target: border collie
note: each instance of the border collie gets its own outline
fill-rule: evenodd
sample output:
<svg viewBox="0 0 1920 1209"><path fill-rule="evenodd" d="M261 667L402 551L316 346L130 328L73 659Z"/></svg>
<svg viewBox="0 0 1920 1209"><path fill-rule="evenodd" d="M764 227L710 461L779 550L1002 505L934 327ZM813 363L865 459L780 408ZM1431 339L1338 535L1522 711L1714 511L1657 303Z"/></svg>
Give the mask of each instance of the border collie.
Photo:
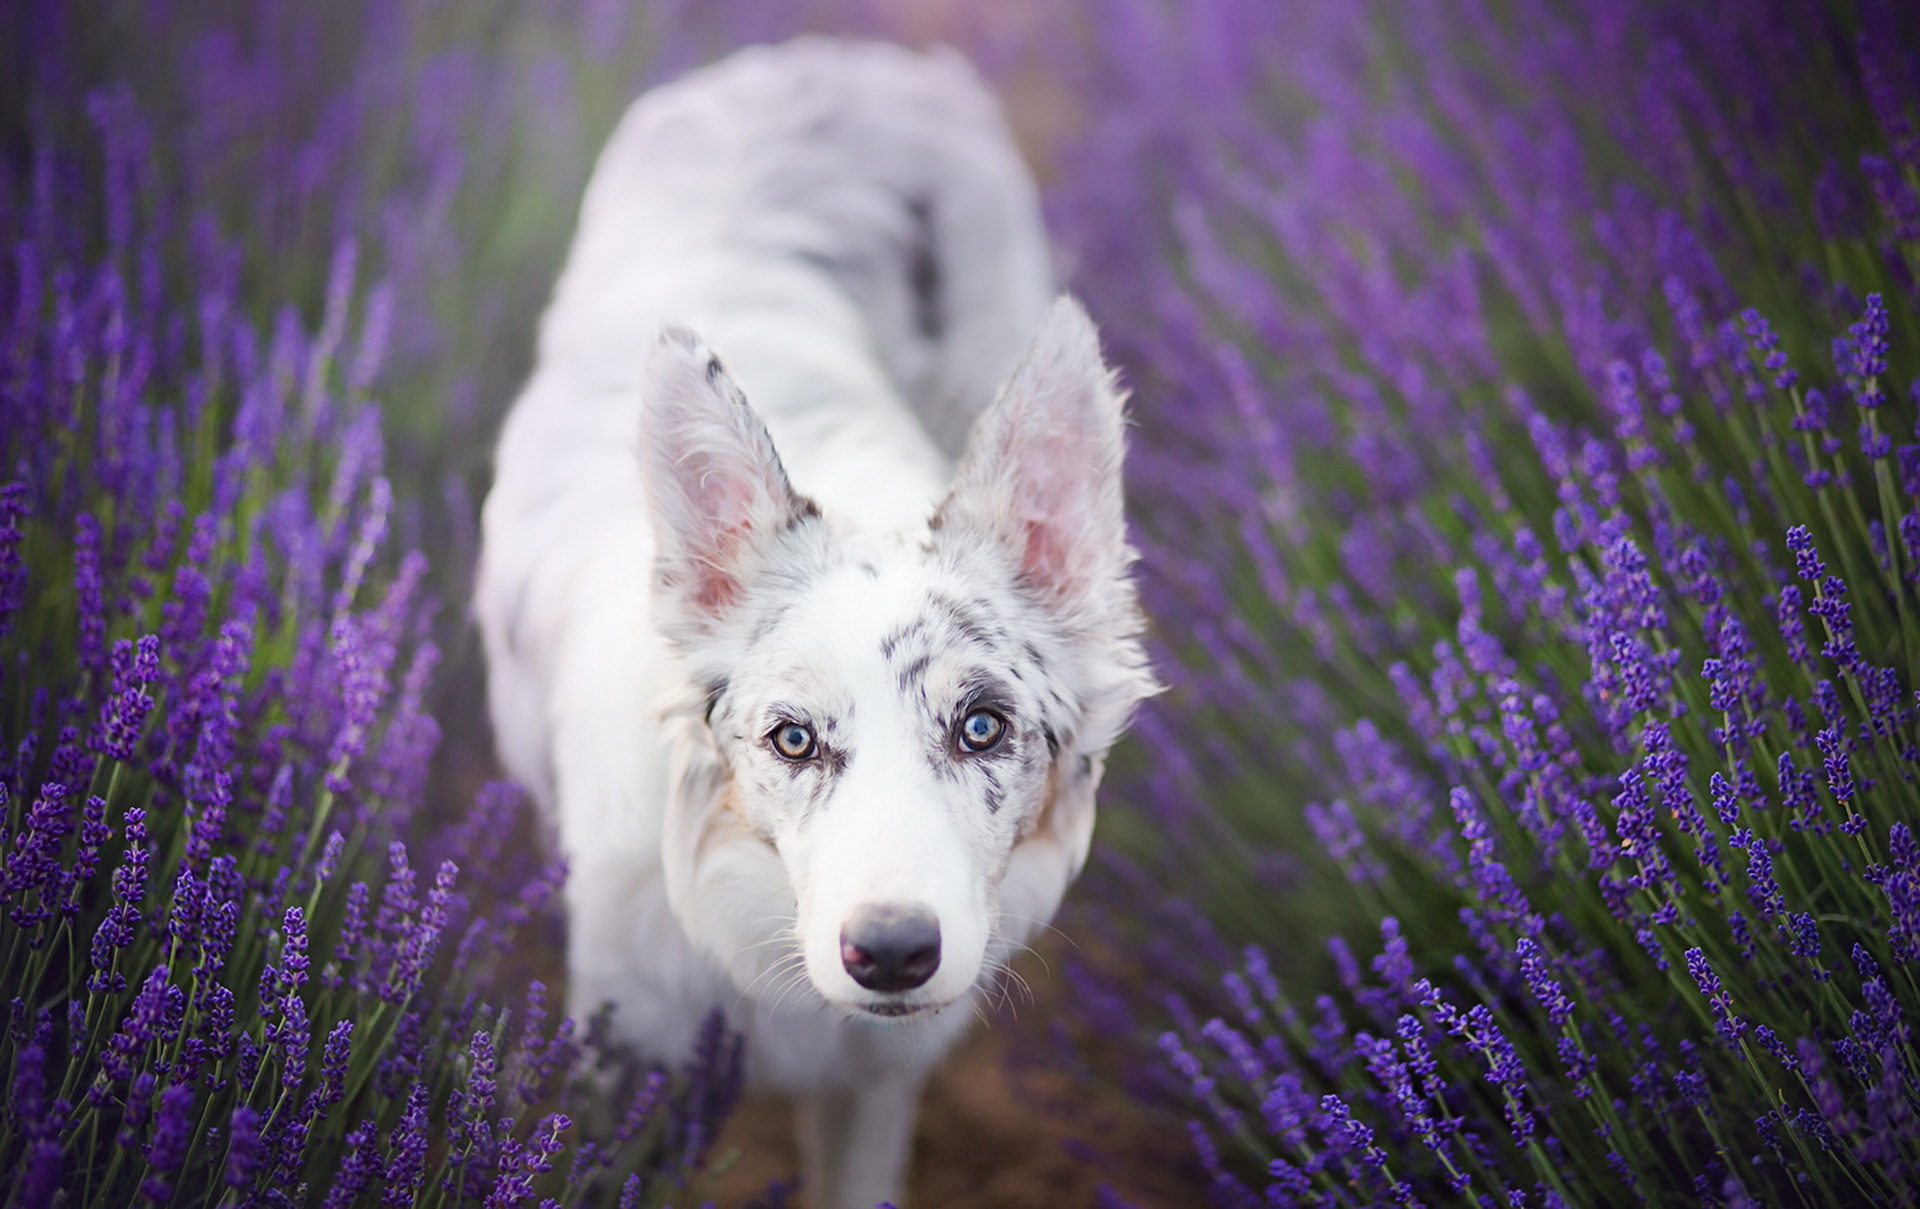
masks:
<svg viewBox="0 0 1920 1209"><path fill-rule="evenodd" d="M491 715L502 760L542 805L568 863L570 999L577 1014L610 1000L618 1032L657 1058L680 1058L716 1002L749 1037L749 1078L799 1097L803 1175L815 1206L868 1206L900 1195L921 1083L1003 976L1008 958L1046 924L1086 856L1105 754L1154 683L1143 652L1122 507L1123 401L1085 311L1053 290L1035 190L990 94L957 55L811 38L744 52L640 97L595 167L567 262L541 326L536 367L505 424L487 503L476 606L487 649Z"/></svg>

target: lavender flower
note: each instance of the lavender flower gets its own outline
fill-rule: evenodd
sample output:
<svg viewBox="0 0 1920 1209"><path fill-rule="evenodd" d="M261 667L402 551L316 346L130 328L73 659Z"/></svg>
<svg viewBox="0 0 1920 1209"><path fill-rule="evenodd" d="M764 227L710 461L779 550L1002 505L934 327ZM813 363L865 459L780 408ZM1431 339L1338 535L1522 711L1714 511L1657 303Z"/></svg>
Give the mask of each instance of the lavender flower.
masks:
<svg viewBox="0 0 1920 1209"><path fill-rule="evenodd" d="M1747 1025L1732 1009L1731 999L1724 991L1718 977L1699 948L1690 948L1685 953L1688 970L1711 1006L1718 1031L1729 1044L1738 1043Z"/></svg>
<svg viewBox="0 0 1920 1209"><path fill-rule="evenodd" d="M246 1189L252 1182L259 1158L261 1114L249 1105L243 1103L235 1106L229 1125L227 1157L224 1172L224 1180L228 1187L235 1189Z"/></svg>
<svg viewBox="0 0 1920 1209"><path fill-rule="evenodd" d="M149 1046L165 1040L163 1031L166 1020L167 967L159 965L151 971L133 1002L132 1008L111 1040L101 1060L101 1074L104 1079L116 1083L131 1078L140 1067L142 1058Z"/></svg>
<svg viewBox="0 0 1920 1209"><path fill-rule="evenodd" d="M161 1091L152 1140L146 1148L146 1159L153 1173L142 1186L141 1193L156 1200L170 1199L172 1188L163 1177L179 1168L185 1158L193 1127L191 1112L195 1099L193 1090L186 1086L171 1084Z"/></svg>
<svg viewBox="0 0 1920 1209"><path fill-rule="evenodd" d="M300 906L287 907L283 920L283 941L280 963L281 980L280 987L283 994L295 994L305 985L310 964L305 917Z"/></svg>
<svg viewBox="0 0 1920 1209"><path fill-rule="evenodd" d="M365 1121L353 1129L345 1139L346 1154L338 1172L333 1178L324 1205L326 1209L343 1209L354 1202L381 1173L382 1167L377 1154L378 1125L373 1121Z"/></svg>
<svg viewBox="0 0 1920 1209"><path fill-rule="evenodd" d="M22 829L15 837L5 860L4 896L9 905L8 917L16 927L25 930L54 915L61 875L60 852L71 824L66 785L48 781L27 811ZM26 899L30 893L37 901L31 906Z"/></svg>
<svg viewBox="0 0 1920 1209"><path fill-rule="evenodd" d="M411 1205L424 1176L430 1141L429 1134L428 1092L423 1084L416 1081L408 1092L405 1111L394 1131L390 1146L390 1158L383 1176L388 1186L382 1203L389 1206Z"/></svg>
<svg viewBox="0 0 1920 1209"><path fill-rule="evenodd" d="M126 640L116 641L112 654L113 680L107 703L102 710L94 741L96 747L108 757L125 763L134 759L134 748L154 701L145 688L159 676L159 638L150 635L140 639L137 647Z"/></svg>
<svg viewBox="0 0 1920 1209"><path fill-rule="evenodd" d="M1572 1017L1573 1005L1559 982L1552 977L1544 955L1532 938L1523 936L1516 940L1516 952L1521 961L1523 973L1536 999L1547 1012L1550 1023L1557 1027L1565 1024Z"/></svg>

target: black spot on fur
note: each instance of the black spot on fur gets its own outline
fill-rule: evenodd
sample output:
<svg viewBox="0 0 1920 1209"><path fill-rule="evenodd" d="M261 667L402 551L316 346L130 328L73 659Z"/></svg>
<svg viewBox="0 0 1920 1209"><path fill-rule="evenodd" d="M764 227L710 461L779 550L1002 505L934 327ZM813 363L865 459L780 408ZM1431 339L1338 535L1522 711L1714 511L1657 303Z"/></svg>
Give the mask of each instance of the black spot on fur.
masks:
<svg viewBox="0 0 1920 1209"><path fill-rule="evenodd" d="M898 682L902 691L909 691L919 684L925 675L931 663L931 655L923 651L898 671Z"/></svg>
<svg viewBox="0 0 1920 1209"><path fill-rule="evenodd" d="M926 627L925 619L916 619L898 627L883 637L880 649L883 658L891 662L899 648L910 639L923 635Z"/></svg>
<svg viewBox="0 0 1920 1209"><path fill-rule="evenodd" d="M987 786L984 798L989 814L997 814L1005 801L1005 790L996 771L990 767L985 770Z"/></svg>
<svg viewBox="0 0 1920 1209"><path fill-rule="evenodd" d="M1060 749L1060 742L1051 725L1043 724L1042 733L1051 756L1057 756Z"/></svg>
<svg viewBox="0 0 1920 1209"><path fill-rule="evenodd" d="M1024 650L1037 669L1044 672L1046 668L1046 661L1038 646L1029 640L1023 644Z"/></svg>
<svg viewBox="0 0 1920 1209"><path fill-rule="evenodd" d="M721 699L728 687L728 683L724 678L707 686L705 694L704 717L707 724L711 726L714 713Z"/></svg>
<svg viewBox="0 0 1920 1209"><path fill-rule="evenodd" d="M858 565L860 570L868 579L876 579L880 576L877 567L870 562L863 562Z"/></svg>
<svg viewBox="0 0 1920 1209"><path fill-rule="evenodd" d="M531 576L522 581L516 590L513 601L510 607L506 630L506 642L509 651L517 655L521 649L521 633L525 618L529 594L534 582Z"/></svg>
<svg viewBox="0 0 1920 1209"><path fill-rule="evenodd" d="M705 376L709 384L718 384L724 379L725 372L721 362L716 355L709 354L704 370Z"/></svg>
<svg viewBox="0 0 1920 1209"><path fill-rule="evenodd" d="M929 609L967 641L984 645L990 642L989 628L982 616L982 610L943 595L934 595L929 600Z"/></svg>
<svg viewBox="0 0 1920 1209"><path fill-rule="evenodd" d="M937 341L945 331L946 319L942 296L942 272L938 257L929 203L922 197L907 200L906 206L912 225L911 245L908 250L908 283L913 302L915 326L924 338Z"/></svg>

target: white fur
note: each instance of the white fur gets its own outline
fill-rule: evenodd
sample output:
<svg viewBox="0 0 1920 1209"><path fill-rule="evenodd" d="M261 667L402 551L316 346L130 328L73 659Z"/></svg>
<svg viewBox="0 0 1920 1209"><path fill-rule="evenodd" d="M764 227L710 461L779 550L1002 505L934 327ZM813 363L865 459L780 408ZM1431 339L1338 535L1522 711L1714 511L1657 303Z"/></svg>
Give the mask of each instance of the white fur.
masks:
<svg viewBox="0 0 1920 1209"><path fill-rule="evenodd" d="M700 1018L718 1002L748 1034L752 1078L801 1095L805 1172L816 1206L863 1205L899 1196L919 1083L961 1032L1007 957L1049 919L1086 855L1104 754L1153 683L1143 657L1121 512L1122 404L1084 312L1065 299L1046 309L1049 277L1033 188L988 94L958 58L818 39L748 51L645 96L632 107L597 165L568 263L542 326L537 368L506 423L489 500L476 605L487 645L490 702L501 758L544 806L569 864L570 972L576 1013L611 1000L622 1032L657 1057L685 1057ZM906 905L930 912L939 925L940 963L923 986L870 991L843 964L843 930L861 907ZM964 750L956 727L975 708L1007 718L1007 737L986 754ZM779 755L768 737L788 721L812 728L819 754L798 762Z"/></svg>

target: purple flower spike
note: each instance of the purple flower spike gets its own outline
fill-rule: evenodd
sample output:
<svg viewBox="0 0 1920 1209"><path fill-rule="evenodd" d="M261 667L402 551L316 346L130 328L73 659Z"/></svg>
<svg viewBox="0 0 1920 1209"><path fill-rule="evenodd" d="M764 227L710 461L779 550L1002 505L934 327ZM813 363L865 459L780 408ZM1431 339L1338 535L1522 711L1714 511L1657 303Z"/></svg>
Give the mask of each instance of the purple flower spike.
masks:
<svg viewBox="0 0 1920 1209"><path fill-rule="evenodd" d="M185 1159L193 1128L192 1110L196 1096L190 1086L170 1084L161 1093L152 1142L147 1146L146 1159L156 1174L142 1190L155 1186L168 1191L147 1193L155 1199L167 1199L171 1194L167 1184L158 1175L176 1171Z"/></svg>
<svg viewBox="0 0 1920 1209"><path fill-rule="evenodd" d="M535 1176L553 1170L552 1158L564 1148L559 1135L570 1128L572 1123L564 1114L554 1113L545 1118L536 1128L524 1149L503 1148L500 1160L501 1175L486 1203L487 1209L507 1209L521 1204L531 1197Z"/></svg>
<svg viewBox="0 0 1920 1209"><path fill-rule="evenodd" d="M1801 579L1817 583L1826 576L1826 568L1814 546L1810 530L1805 525L1795 525L1789 529L1786 539L1787 548L1795 555L1796 571Z"/></svg>
<svg viewBox="0 0 1920 1209"><path fill-rule="evenodd" d="M1534 1114L1528 1106L1528 1080L1526 1070L1514 1046L1497 1024L1490 1008L1483 1004L1477 1004L1466 1013L1458 1033L1466 1044L1485 1059L1488 1065L1486 1079L1500 1091L1506 1103L1506 1115L1515 1143L1524 1146L1533 1136L1536 1124Z"/></svg>
<svg viewBox="0 0 1920 1209"><path fill-rule="evenodd" d="M72 825L66 785L51 781L42 786L39 796L27 810L24 823L5 859L4 896L9 908L9 918L17 928L30 929L56 914L61 886L61 850Z"/></svg>
<svg viewBox="0 0 1920 1209"><path fill-rule="evenodd" d="M1735 826L1738 822L1740 815L1739 799L1723 775L1717 771L1710 775L1709 786L1710 800L1721 823L1729 827Z"/></svg>
<svg viewBox="0 0 1920 1209"><path fill-rule="evenodd" d="M15 480L0 488L0 639L11 633L13 616L23 597L28 569L18 553L24 537L23 522L31 513L27 483ZM24 306L20 309L23 315L28 311Z"/></svg>
<svg viewBox="0 0 1920 1209"><path fill-rule="evenodd" d="M161 964L151 971L118 1030L109 1042L101 1061L101 1070L108 1079L116 1083L131 1077L139 1067L140 1060L150 1045L163 1041L167 1012L168 968Z"/></svg>
<svg viewBox="0 0 1920 1209"><path fill-rule="evenodd" d="M269 1027L269 1039L279 1052L282 1063L282 1086L289 1089L298 1087L305 1078L311 1034L308 1012L304 999L296 992L288 992L278 1001L279 1022Z"/></svg>
<svg viewBox="0 0 1920 1209"><path fill-rule="evenodd" d="M323 1114L344 1099L351 1064L354 1023L351 1019L337 1021L330 1031L324 1046L320 1083L310 1104L313 1110Z"/></svg>
<svg viewBox="0 0 1920 1209"><path fill-rule="evenodd" d="M1559 981L1553 978L1544 953L1532 938L1522 935L1516 940L1515 950L1521 961L1523 974L1535 998L1547 1012L1550 1023L1557 1028L1565 1024L1572 1017L1573 1005Z"/></svg>
<svg viewBox="0 0 1920 1209"><path fill-rule="evenodd" d="M125 818L126 850L122 865L116 870L113 881L114 899L92 939L91 960L95 972L88 988L95 993L113 993L125 988L126 978L114 970L115 955L133 942L142 911L148 873L149 854L144 810L134 807L127 810Z"/></svg>
<svg viewBox="0 0 1920 1209"><path fill-rule="evenodd" d="M1788 365L1788 359L1766 319L1750 307L1741 316L1749 340L1755 352L1761 355L1764 369L1773 376L1773 384L1777 389L1786 390L1797 384L1798 376Z"/></svg>
<svg viewBox="0 0 1920 1209"><path fill-rule="evenodd" d="M1731 999L1723 989L1718 977L1698 947L1686 950L1685 957L1688 969L1702 992L1708 999L1716 1021L1716 1027L1728 1044L1737 1044L1746 1029L1746 1022L1733 1011Z"/></svg>
<svg viewBox="0 0 1920 1209"><path fill-rule="evenodd" d="M133 760L136 746L154 702L145 687L159 677L159 638L149 635L141 638L136 646L124 639L115 643L112 654L112 686L106 703L102 706L99 724L95 731L94 746L110 758L126 763Z"/></svg>
<svg viewBox="0 0 1920 1209"><path fill-rule="evenodd" d="M338 1171L333 1175L323 1209L343 1209L352 1204L381 1174L383 1167L378 1155L378 1123L368 1119L360 1123L345 1138L345 1155Z"/></svg>
<svg viewBox="0 0 1920 1209"><path fill-rule="evenodd" d="M303 909L298 906L291 906L284 912L283 923L284 939L281 956L282 990L286 994L296 993L305 985L310 964L306 923Z"/></svg>
<svg viewBox="0 0 1920 1209"><path fill-rule="evenodd" d="M418 921L401 941L399 958L395 962L392 995L399 1002L416 993L437 948L441 935L449 921L449 906L458 872L453 862L449 859L441 864Z"/></svg>
<svg viewBox="0 0 1920 1209"><path fill-rule="evenodd" d="M1881 888L1888 899L1890 922L1886 935L1896 961L1910 962L1920 959L1920 848L1905 822L1896 822L1889 828L1889 846L1892 860L1881 882Z"/></svg>
<svg viewBox="0 0 1920 1209"><path fill-rule="evenodd" d="M397 942L404 940L407 930L405 920L416 910L415 887L415 875L409 861L405 845L397 840L389 845L389 878L382 892L381 904L373 924L374 930L379 937Z"/></svg>
<svg viewBox="0 0 1920 1209"><path fill-rule="evenodd" d="M394 1207L410 1206L424 1176L430 1141L429 1131L428 1094L424 1084L416 1080L409 1089L406 1109L391 1139L389 1163L383 1177L388 1185L382 1204Z"/></svg>
<svg viewBox="0 0 1920 1209"><path fill-rule="evenodd" d="M458 1093L458 1115L450 1124L452 1143L462 1146L486 1129L486 1121L493 1112L496 1089L496 1070L492 1034L481 1029L472 1036L468 1053L468 1075L465 1088Z"/></svg>
<svg viewBox="0 0 1920 1209"><path fill-rule="evenodd" d="M79 616L76 655L82 666L95 673L105 670L107 654L105 644L106 620L105 586L101 569L100 541L101 537L99 523L90 512L78 517L75 530L75 587Z"/></svg>
<svg viewBox="0 0 1920 1209"><path fill-rule="evenodd" d="M1826 728L1816 734L1816 743L1821 753L1828 786L1837 803L1844 809L1854 800L1855 788L1851 773L1850 759L1838 731L1833 728Z"/></svg>
<svg viewBox="0 0 1920 1209"><path fill-rule="evenodd" d="M327 979L330 988L338 984L338 980L350 977L347 972L357 959L364 937L370 890L366 882L355 882L348 888L341 922L335 940L335 962L329 963ZM357 987L360 981L359 977L352 977Z"/></svg>
<svg viewBox="0 0 1920 1209"><path fill-rule="evenodd" d="M229 1126L227 1159L224 1170L224 1180L228 1187L238 1190L250 1187L259 1164L261 1141L260 1133L261 1117L258 1111L243 1102L235 1106Z"/></svg>
<svg viewBox="0 0 1920 1209"><path fill-rule="evenodd" d="M1762 918L1773 918L1785 913L1784 898L1772 872L1772 858L1765 840L1753 836L1748 845L1749 861L1748 865L1749 895Z"/></svg>
<svg viewBox="0 0 1920 1209"><path fill-rule="evenodd" d="M1518 921L1529 912L1525 894L1502 861L1498 860L1495 837L1491 826L1470 792L1457 786L1451 791L1450 802L1454 815L1469 846L1469 862L1476 894L1503 920L1510 923Z"/></svg>
<svg viewBox="0 0 1920 1209"><path fill-rule="evenodd" d="M1797 585L1785 585L1780 589L1776 604L1776 618L1781 635L1786 644L1790 659L1796 664L1807 666L1810 662L1810 652L1805 635L1805 624L1802 612L1802 593Z"/></svg>
<svg viewBox="0 0 1920 1209"><path fill-rule="evenodd" d="M1887 373L1887 363L1889 319L1881 294L1874 291L1866 296L1864 317L1850 327L1846 338L1835 342L1838 367L1853 393L1857 404L1864 409L1876 408L1885 402L1885 394L1878 381Z"/></svg>
<svg viewBox="0 0 1920 1209"><path fill-rule="evenodd" d="M381 650L371 643L363 625L345 614L336 617L332 625L331 643L341 690L340 723L328 758L327 789L342 794L350 788L349 767L364 753L367 735L374 724L386 687L386 669Z"/></svg>
<svg viewBox="0 0 1920 1209"><path fill-rule="evenodd" d="M345 836L337 829L330 832L315 870L315 880L321 882L329 880L337 869L345 844Z"/></svg>

